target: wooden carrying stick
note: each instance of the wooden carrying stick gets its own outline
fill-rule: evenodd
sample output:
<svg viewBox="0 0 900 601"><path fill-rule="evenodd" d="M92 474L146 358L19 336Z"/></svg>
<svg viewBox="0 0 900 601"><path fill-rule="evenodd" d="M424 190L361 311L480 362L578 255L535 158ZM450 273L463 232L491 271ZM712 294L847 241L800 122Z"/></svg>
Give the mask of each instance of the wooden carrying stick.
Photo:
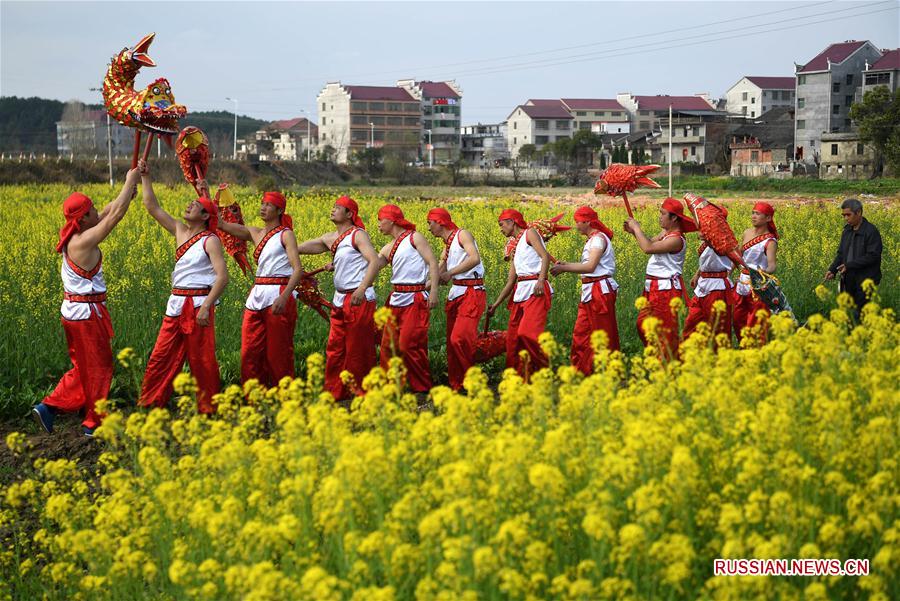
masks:
<svg viewBox="0 0 900 601"><path fill-rule="evenodd" d="M140 151L141 135L141 130L137 129L135 131L135 138L133 150L133 154L131 166L131 170L137 168L138 159Z"/></svg>
<svg viewBox="0 0 900 601"><path fill-rule="evenodd" d="M634 218L633 212L629 201L627 197L627 192L623 191L622 195L623 197L624 202L629 218Z"/></svg>

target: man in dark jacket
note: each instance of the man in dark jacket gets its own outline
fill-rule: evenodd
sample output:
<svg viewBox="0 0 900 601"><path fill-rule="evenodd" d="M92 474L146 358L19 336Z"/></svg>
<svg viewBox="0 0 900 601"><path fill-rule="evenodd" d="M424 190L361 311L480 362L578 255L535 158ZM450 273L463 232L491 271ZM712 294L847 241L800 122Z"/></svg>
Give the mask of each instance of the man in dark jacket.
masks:
<svg viewBox="0 0 900 601"><path fill-rule="evenodd" d="M843 230L838 250L835 258L825 275L825 280L832 280L838 273L841 277L841 290L851 295L857 306L857 316L867 300L862 288L862 282L867 279L871 279L877 284L881 282L881 271L882 240L878 229L862 216L862 205L859 200L850 198L841 204L842 214L846 224Z"/></svg>

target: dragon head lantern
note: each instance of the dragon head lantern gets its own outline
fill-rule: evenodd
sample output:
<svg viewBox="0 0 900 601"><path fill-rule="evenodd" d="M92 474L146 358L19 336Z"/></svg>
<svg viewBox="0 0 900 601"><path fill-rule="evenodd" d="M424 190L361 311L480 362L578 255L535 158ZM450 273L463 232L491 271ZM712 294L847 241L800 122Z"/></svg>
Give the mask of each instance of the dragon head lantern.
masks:
<svg viewBox="0 0 900 601"><path fill-rule="evenodd" d="M125 48L111 60L103 84L104 103L110 116L123 125L163 136L170 136L178 133L178 121L188 113L186 107L175 102L169 82L163 78L158 79L140 91L135 90L135 78L142 67L155 67L156 63L146 54L155 36L155 32L143 37L133 48Z"/></svg>

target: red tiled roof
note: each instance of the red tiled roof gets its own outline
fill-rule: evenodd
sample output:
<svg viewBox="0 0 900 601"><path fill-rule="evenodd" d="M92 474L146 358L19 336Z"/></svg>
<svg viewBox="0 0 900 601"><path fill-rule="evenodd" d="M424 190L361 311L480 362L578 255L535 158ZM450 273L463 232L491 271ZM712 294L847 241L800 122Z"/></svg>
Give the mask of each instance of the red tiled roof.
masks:
<svg viewBox="0 0 900 601"><path fill-rule="evenodd" d="M563 98L562 101L570 110L623 110L623 107L614 99L577 99Z"/></svg>
<svg viewBox="0 0 900 601"><path fill-rule="evenodd" d="M673 110L713 110L716 108L701 97L697 96L680 96L659 95L655 96L633 96L637 102L639 110L667 110L671 104Z"/></svg>
<svg viewBox="0 0 900 601"><path fill-rule="evenodd" d="M867 41L850 41L841 43L832 44L806 64L798 73L821 71L827 70L829 60L833 63L840 63L847 59L850 55L864 45Z"/></svg>
<svg viewBox="0 0 900 601"><path fill-rule="evenodd" d="M895 70L900 69L900 49L886 51L881 59L878 60L875 64L870 66L870 70Z"/></svg>
<svg viewBox="0 0 900 601"><path fill-rule="evenodd" d="M352 99L357 100L378 100L401 101L416 101L407 91L402 88L391 86L363 86L345 85L344 88L349 92Z"/></svg>
<svg viewBox="0 0 900 601"><path fill-rule="evenodd" d="M774 89L778 90L793 89L795 88L795 77L781 77L759 76L746 76L747 79L762 89Z"/></svg>
<svg viewBox="0 0 900 601"><path fill-rule="evenodd" d="M421 81L416 83L422 90L424 97L429 98L460 98L460 97L451 86L444 82Z"/></svg>
<svg viewBox="0 0 900 601"><path fill-rule="evenodd" d="M572 117L559 101L556 101L556 104L522 105L520 107L527 115L533 119L572 119Z"/></svg>
<svg viewBox="0 0 900 601"><path fill-rule="evenodd" d="M302 117L292 119L273 121L266 126L266 129L273 131L287 131L299 126L305 130L306 126L306 118ZM309 126L311 132L317 132L317 125L310 121Z"/></svg>

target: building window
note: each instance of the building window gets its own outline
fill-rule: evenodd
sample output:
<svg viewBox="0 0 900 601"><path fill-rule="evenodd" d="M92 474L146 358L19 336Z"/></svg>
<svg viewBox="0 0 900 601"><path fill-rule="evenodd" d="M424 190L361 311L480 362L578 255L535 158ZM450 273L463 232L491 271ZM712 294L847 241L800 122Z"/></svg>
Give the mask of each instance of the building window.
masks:
<svg viewBox="0 0 900 601"><path fill-rule="evenodd" d="M852 123L850 118L845 118L844 123L845 127L851 127Z"/></svg>
<svg viewBox="0 0 900 601"><path fill-rule="evenodd" d="M351 125L358 125L362 126L368 124L368 118L364 115L353 115L351 118ZM324 126L324 119L323 124Z"/></svg>
<svg viewBox="0 0 900 601"><path fill-rule="evenodd" d="M549 141L549 136L544 135L540 135L535 137L535 143L540 145L547 144Z"/></svg>
<svg viewBox="0 0 900 601"><path fill-rule="evenodd" d="M838 144L831 144L830 155L834 156L838 155Z"/></svg>
<svg viewBox="0 0 900 601"><path fill-rule="evenodd" d="M890 73L865 73L865 85L869 86L874 85L890 84Z"/></svg>
<svg viewBox="0 0 900 601"><path fill-rule="evenodd" d="M401 110L401 103L387 103L387 110L391 112L400 112Z"/></svg>
<svg viewBox="0 0 900 601"><path fill-rule="evenodd" d="M565 120L560 120L556 121L556 129L569 129L569 122Z"/></svg>
<svg viewBox="0 0 900 601"><path fill-rule="evenodd" d="M403 117L394 117L392 116L387 118L387 125L390 126L401 126L403 121Z"/></svg>
<svg viewBox="0 0 900 601"><path fill-rule="evenodd" d="M621 112L619 111L613 111L612 113L611 111L611 116L612 116L616 117L621 116Z"/></svg>
<svg viewBox="0 0 900 601"><path fill-rule="evenodd" d="M756 99L755 97L751 97L750 99L750 103L753 104L755 104L755 99Z"/></svg>
<svg viewBox="0 0 900 601"><path fill-rule="evenodd" d="M854 76L852 73L846 75L846 85L851 86L853 85L854 81Z"/></svg>
<svg viewBox="0 0 900 601"><path fill-rule="evenodd" d="M748 107L747 106L743 106L741 107L742 111L742 114L745 115L746 115L748 111Z"/></svg>
<svg viewBox="0 0 900 601"><path fill-rule="evenodd" d="M605 115L605 112L603 111L594 111L594 116L597 117L601 117Z"/></svg>
<svg viewBox="0 0 900 601"><path fill-rule="evenodd" d="M648 130L649 128L649 122L647 121L640 121L638 125L638 129L641 130Z"/></svg>
<svg viewBox="0 0 900 601"><path fill-rule="evenodd" d="M805 98L798 98L797 101L797 108L804 108L805 106Z"/></svg>
<svg viewBox="0 0 900 601"><path fill-rule="evenodd" d="M696 146L691 146L690 153L692 156L696 155Z"/></svg>
<svg viewBox="0 0 900 601"><path fill-rule="evenodd" d="M754 163L759 162L759 151L751 151L751 156L750 160Z"/></svg>
<svg viewBox="0 0 900 601"><path fill-rule="evenodd" d="M323 126L326 125L326 117L323 116L321 120Z"/></svg>
<svg viewBox="0 0 900 601"><path fill-rule="evenodd" d="M513 143L514 145L517 144L517 137L514 137L513 139Z"/></svg>
<svg viewBox="0 0 900 601"><path fill-rule="evenodd" d="M578 116L586 116L587 114L587 112L585 111L577 111L576 114Z"/></svg>
<svg viewBox="0 0 900 601"><path fill-rule="evenodd" d="M833 105L832 115L836 115L840 113L840 105Z"/></svg>
<svg viewBox="0 0 900 601"><path fill-rule="evenodd" d="M747 101L748 99L748 91L747 93L746 91L742 93L742 101Z"/></svg>
<svg viewBox="0 0 900 601"><path fill-rule="evenodd" d="M845 96L845 105L846 107L850 107L853 103L853 97L852 95L849 95Z"/></svg>
<svg viewBox="0 0 900 601"><path fill-rule="evenodd" d="M537 120L533 123L535 123L535 129L540 130L548 130L549 128L549 122L546 120Z"/></svg>
<svg viewBox="0 0 900 601"><path fill-rule="evenodd" d="M839 93L840 91L840 86L841 86L840 82L834 82L832 86L832 89L833 93Z"/></svg>
<svg viewBox="0 0 900 601"><path fill-rule="evenodd" d="M368 107L370 111L384 111L385 107L383 102L370 102Z"/></svg>
<svg viewBox="0 0 900 601"><path fill-rule="evenodd" d="M798 130L802 130L805 129L805 120L804 120L800 119L802 120L797 120L797 128Z"/></svg>
<svg viewBox="0 0 900 601"><path fill-rule="evenodd" d="M368 105L364 102L360 102L356 101L351 103L351 110L354 111L365 111ZM324 104L323 106L323 111L324 109Z"/></svg>
<svg viewBox="0 0 900 601"><path fill-rule="evenodd" d="M864 145L861 143L857 143L856 148L856 154L859 155L863 155L864 153Z"/></svg>
<svg viewBox="0 0 900 601"><path fill-rule="evenodd" d="M579 125L579 129L584 130L590 130L591 128L591 123L589 122L580 122Z"/></svg>
<svg viewBox="0 0 900 601"><path fill-rule="evenodd" d="M322 105L322 110L323 112L326 111L326 103L323 102Z"/></svg>
<svg viewBox="0 0 900 601"><path fill-rule="evenodd" d="M805 85L806 83L806 75L798 75L797 78L797 85Z"/></svg>
<svg viewBox="0 0 900 601"><path fill-rule="evenodd" d="M751 118L755 117L755 111L751 111Z"/></svg>
<svg viewBox="0 0 900 601"><path fill-rule="evenodd" d="M642 116L647 116L649 113L649 111L643 110L642 110L638 113Z"/></svg>

